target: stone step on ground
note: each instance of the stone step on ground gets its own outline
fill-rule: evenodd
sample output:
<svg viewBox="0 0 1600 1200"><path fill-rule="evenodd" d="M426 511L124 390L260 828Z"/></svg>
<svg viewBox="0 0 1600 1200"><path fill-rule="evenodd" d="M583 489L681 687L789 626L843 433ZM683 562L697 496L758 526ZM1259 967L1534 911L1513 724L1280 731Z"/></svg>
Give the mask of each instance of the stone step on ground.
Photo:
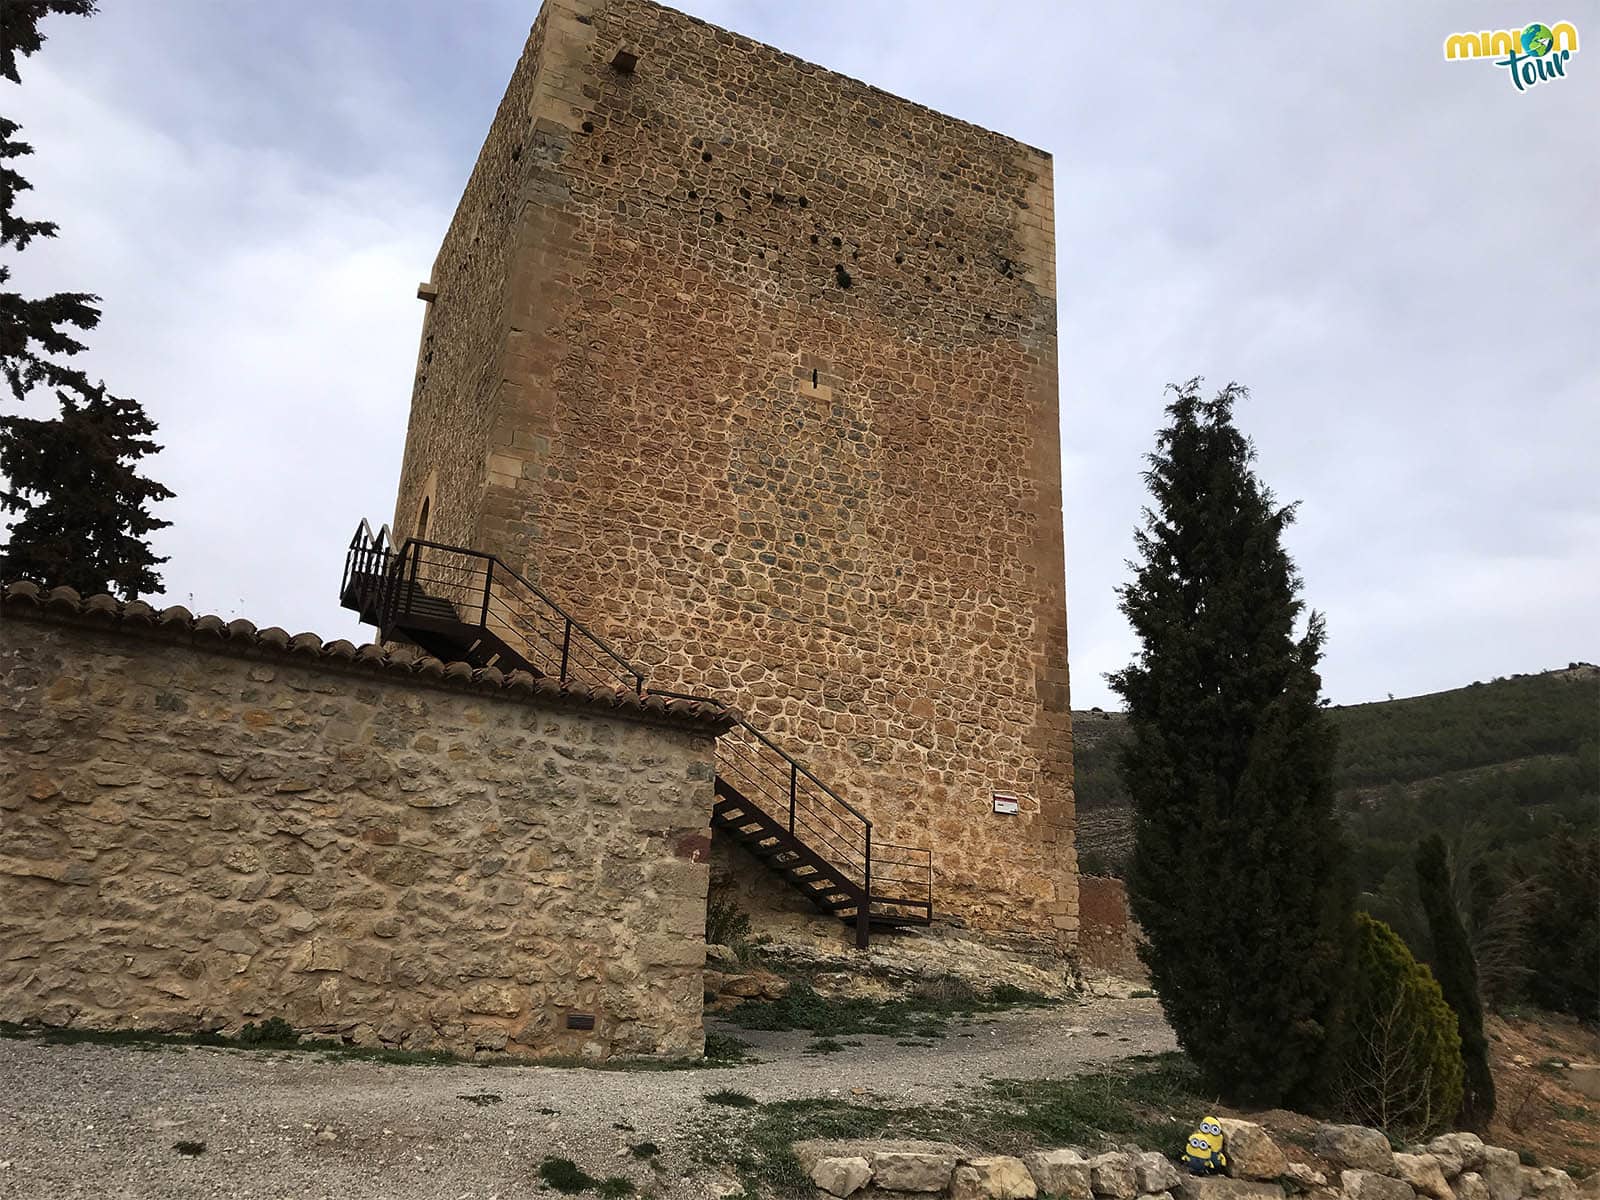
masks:
<svg viewBox="0 0 1600 1200"><path fill-rule="evenodd" d="M1312 1166L1291 1161L1261 1125L1232 1119L1223 1122L1229 1171L1217 1176L1192 1176L1158 1152L1114 1150L1093 1155L1077 1147L1031 1151L1021 1157L969 1153L949 1143L905 1141L799 1142L792 1148L822 1197L948 1196L953 1200L1226 1200L1284 1200L1285 1194L1308 1194L1315 1200L1585 1200L1600 1195L1592 1179L1582 1190L1563 1170L1523 1167L1514 1151L1486 1145L1471 1133L1449 1133L1397 1153L1383 1132L1359 1126L1330 1124L1317 1128L1314 1152L1332 1168L1335 1182Z"/></svg>

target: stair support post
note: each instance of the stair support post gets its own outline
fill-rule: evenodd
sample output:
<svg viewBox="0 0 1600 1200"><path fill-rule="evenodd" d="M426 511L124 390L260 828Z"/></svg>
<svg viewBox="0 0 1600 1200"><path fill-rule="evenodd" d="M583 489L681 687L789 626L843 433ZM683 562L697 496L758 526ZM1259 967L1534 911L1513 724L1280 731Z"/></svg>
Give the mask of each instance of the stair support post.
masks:
<svg viewBox="0 0 1600 1200"><path fill-rule="evenodd" d="M791 762L789 789L789 831L792 837L795 828L797 789L797 766Z"/></svg>
<svg viewBox="0 0 1600 1200"><path fill-rule="evenodd" d="M558 681L564 684L567 680L568 667L572 627L572 622L569 617L565 623L559 676Z"/></svg>
<svg viewBox="0 0 1600 1200"><path fill-rule="evenodd" d="M487 629L487 621L492 591L492 573L494 561L491 557L486 562L484 595L480 621L480 627Z"/></svg>
<svg viewBox="0 0 1600 1200"><path fill-rule="evenodd" d="M864 863L862 897L857 909L856 918L856 945L858 950L866 950L869 944L871 907L871 826L869 822L865 827L864 844Z"/></svg>

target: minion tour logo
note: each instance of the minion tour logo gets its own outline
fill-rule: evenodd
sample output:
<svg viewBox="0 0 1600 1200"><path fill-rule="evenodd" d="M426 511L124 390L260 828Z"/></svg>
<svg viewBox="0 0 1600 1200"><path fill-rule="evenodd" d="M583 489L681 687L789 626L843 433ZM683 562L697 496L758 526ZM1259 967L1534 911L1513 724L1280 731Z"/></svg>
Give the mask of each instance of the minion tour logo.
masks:
<svg viewBox="0 0 1600 1200"><path fill-rule="evenodd" d="M1506 30L1450 34L1444 41L1445 59L1461 61L1484 57L1490 57L1496 66L1507 68L1517 91L1524 92L1541 82L1565 77L1567 62L1579 49L1577 32L1573 23L1562 21L1552 26L1536 22L1520 30Z"/></svg>

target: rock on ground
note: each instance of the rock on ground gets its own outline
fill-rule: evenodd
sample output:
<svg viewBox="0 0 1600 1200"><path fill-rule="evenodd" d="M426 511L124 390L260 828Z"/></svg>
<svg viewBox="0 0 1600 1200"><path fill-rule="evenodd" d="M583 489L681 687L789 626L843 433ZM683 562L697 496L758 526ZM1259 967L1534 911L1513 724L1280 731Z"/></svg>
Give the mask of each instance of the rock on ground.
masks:
<svg viewBox="0 0 1600 1200"><path fill-rule="evenodd" d="M1178 1186L1180 1181L1177 1169L1165 1155L1154 1151L1137 1154L1134 1159L1135 1181L1139 1192L1148 1195L1152 1195L1170 1191Z"/></svg>
<svg viewBox="0 0 1600 1200"><path fill-rule="evenodd" d="M1423 1150L1435 1156L1446 1179L1452 1179L1464 1172L1478 1172L1483 1163L1484 1143L1478 1135L1468 1132L1450 1132L1437 1137L1427 1143Z"/></svg>
<svg viewBox="0 0 1600 1200"><path fill-rule="evenodd" d="M950 1200L1032 1200L1037 1194L1037 1186L1022 1160L1007 1156L974 1157L955 1169L950 1184Z"/></svg>
<svg viewBox="0 0 1600 1200"><path fill-rule="evenodd" d="M1357 1125L1339 1124L1323 1124L1317 1130L1314 1143L1315 1153L1336 1167L1350 1170L1374 1172L1392 1175L1395 1170L1392 1150L1386 1137L1377 1130Z"/></svg>
<svg viewBox="0 0 1600 1200"><path fill-rule="evenodd" d="M1225 1176L1202 1176L1182 1175L1175 1195L1181 1200L1284 1200L1284 1191L1278 1184L1230 1178Z"/></svg>
<svg viewBox="0 0 1600 1200"><path fill-rule="evenodd" d="M1272 1180L1281 1177L1287 1169L1288 1159L1271 1137L1258 1123L1220 1117L1219 1123L1225 1134L1224 1151L1227 1158L1229 1174L1239 1178L1254 1180Z"/></svg>
<svg viewBox="0 0 1600 1200"><path fill-rule="evenodd" d="M1552 1168L1521 1168L1522 1195L1529 1200L1577 1200L1578 1187L1565 1171Z"/></svg>
<svg viewBox="0 0 1600 1200"><path fill-rule="evenodd" d="M1347 1169L1340 1172L1341 1190L1347 1200L1415 1200L1415 1195L1410 1186L1402 1180L1374 1171L1355 1169Z"/></svg>
<svg viewBox="0 0 1600 1200"><path fill-rule="evenodd" d="M1113 1151L1098 1155L1090 1159L1091 1186L1095 1195L1110 1200L1131 1200L1139 1193L1131 1155L1123 1152Z"/></svg>
<svg viewBox="0 0 1600 1200"><path fill-rule="evenodd" d="M1418 1154L1396 1153L1393 1158L1400 1177L1418 1192L1435 1200L1454 1200L1454 1196L1436 1157L1431 1154Z"/></svg>
<svg viewBox="0 0 1600 1200"><path fill-rule="evenodd" d="M1513 1150L1485 1145L1483 1152L1484 1161L1481 1173L1491 1200L1519 1200L1522 1187L1520 1158Z"/></svg>
<svg viewBox="0 0 1600 1200"><path fill-rule="evenodd" d="M919 1192L935 1192L943 1190L950 1182L957 1161L957 1154L953 1149L949 1151L875 1151L870 1159L874 1182L879 1188L896 1191Z"/></svg>
<svg viewBox="0 0 1600 1200"><path fill-rule="evenodd" d="M1024 1156L1024 1163L1041 1191L1060 1200L1092 1200L1090 1164L1078 1151L1070 1149L1032 1151Z"/></svg>
<svg viewBox="0 0 1600 1200"><path fill-rule="evenodd" d="M809 1172L811 1180L820 1188L831 1195L842 1198L848 1197L865 1185L872 1175L870 1164L866 1158L858 1156L827 1156L819 1159Z"/></svg>

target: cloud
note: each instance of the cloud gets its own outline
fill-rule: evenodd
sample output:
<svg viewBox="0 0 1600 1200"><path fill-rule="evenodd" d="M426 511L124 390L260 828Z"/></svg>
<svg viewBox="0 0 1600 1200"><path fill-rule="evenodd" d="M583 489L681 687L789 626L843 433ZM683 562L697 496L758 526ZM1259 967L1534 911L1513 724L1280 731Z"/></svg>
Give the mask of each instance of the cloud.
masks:
<svg viewBox="0 0 1600 1200"><path fill-rule="evenodd" d="M1259 470L1283 499L1303 502L1289 541L1331 632L1325 683L1341 703L1600 657L1592 616L1600 607L1594 448L1600 441L1600 236L1592 212L1600 181L1591 115L1600 109L1600 49L1577 57L1567 79L1519 96L1488 63L1444 63L1438 47L1449 28L1505 25L1504 6L1258 6L1248 23L1217 7L1128 4L1096 12L1050 3L698 0L690 12L1054 152L1068 589L1075 704L1114 704L1101 678L1134 650L1114 597L1143 498L1139 471L1161 417L1163 384L1198 374L1253 387L1239 418L1260 449ZM52 40L0 102L37 145L27 210L62 222L62 237L19 260L25 286L99 290L107 309L86 367L146 401L168 446L152 472L180 493L165 511L168 599L335 636L357 633L333 595L345 541L359 516L387 517L394 493L422 309L415 298L535 12L531 1L342 0L281 20L282 7L174 1L110 7L87 23L53 18Z"/></svg>

